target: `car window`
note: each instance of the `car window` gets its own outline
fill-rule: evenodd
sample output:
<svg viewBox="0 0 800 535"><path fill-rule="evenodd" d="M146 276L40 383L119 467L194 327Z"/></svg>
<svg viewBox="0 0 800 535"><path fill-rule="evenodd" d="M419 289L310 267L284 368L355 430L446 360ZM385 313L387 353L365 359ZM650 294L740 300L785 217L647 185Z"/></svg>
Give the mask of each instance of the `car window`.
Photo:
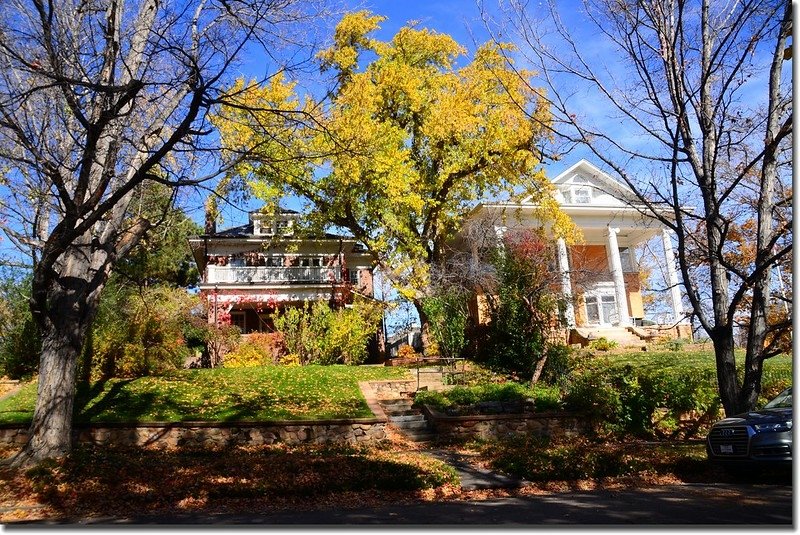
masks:
<svg viewBox="0 0 800 535"><path fill-rule="evenodd" d="M791 388L784 391L775 398L765 405L764 408L792 408L792 393Z"/></svg>

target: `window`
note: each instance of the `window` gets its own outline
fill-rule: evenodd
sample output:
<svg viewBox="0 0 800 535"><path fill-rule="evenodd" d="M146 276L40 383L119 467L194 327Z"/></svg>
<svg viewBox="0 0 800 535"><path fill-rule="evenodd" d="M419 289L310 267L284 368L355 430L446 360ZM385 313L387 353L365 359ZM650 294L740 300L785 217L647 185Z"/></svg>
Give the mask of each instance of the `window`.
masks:
<svg viewBox="0 0 800 535"><path fill-rule="evenodd" d="M632 272L636 271L634 268L634 263L631 256L632 250L628 247L620 247L619 252L621 263L621 265L623 272Z"/></svg>
<svg viewBox="0 0 800 535"><path fill-rule="evenodd" d="M246 317L244 311L231 311L231 325L238 327L242 333L246 333Z"/></svg>
<svg viewBox="0 0 800 535"><path fill-rule="evenodd" d="M585 299L586 307L587 319L589 323L600 323L600 310L598 304L598 298L595 296L587 296Z"/></svg>
<svg viewBox="0 0 800 535"><path fill-rule="evenodd" d="M292 234L292 230L293 222L288 220L278 220L276 223L276 234L285 236Z"/></svg>
<svg viewBox="0 0 800 535"><path fill-rule="evenodd" d="M601 306L602 316L605 323L615 323L619 321L616 306L616 302L615 296L611 295L602 295L601 298Z"/></svg>
<svg viewBox="0 0 800 535"><path fill-rule="evenodd" d="M255 235L273 235L273 230L271 222L264 221L260 219L254 219L253 222Z"/></svg>
<svg viewBox="0 0 800 535"><path fill-rule="evenodd" d="M592 200L592 192L591 187L585 186L578 187L572 187L572 202L575 204L590 204Z"/></svg>

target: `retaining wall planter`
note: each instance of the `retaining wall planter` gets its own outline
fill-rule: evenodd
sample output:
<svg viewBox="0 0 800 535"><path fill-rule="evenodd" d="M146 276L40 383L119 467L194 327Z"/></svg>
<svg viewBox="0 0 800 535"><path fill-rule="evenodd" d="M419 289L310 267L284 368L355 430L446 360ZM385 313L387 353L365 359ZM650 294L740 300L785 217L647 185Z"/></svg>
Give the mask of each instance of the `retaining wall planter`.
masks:
<svg viewBox="0 0 800 535"><path fill-rule="evenodd" d="M314 444L335 443L361 444L380 441L386 437L385 431L387 419L377 400L381 398L393 398L414 389L415 382L410 380L360 381L359 386L374 417L366 418L323 420L296 420L257 422L169 422L87 424L75 424L72 436L75 442L101 445L210 448L239 445L267 445L276 443L295 444L310 443ZM0 443L21 445L27 441L29 425L0 425Z"/></svg>
<svg viewBox="0 0 800 535"><path fill-rule="evenodd" d="M435 431L441 439L465 439L478 438L482 439L497 438L511 435L530 434L549 437L554 436L577 436L588 432L591 427L587 421L578 414L561 412L547 412L535 413L529 412L513 414L481 414L457 416L449 416L428 406L422 407Z"/></svg>
<svg viewBox="0 0 800 535"><path fill-rule="evenodd" d="M276 443L297 444L345 443L358 444L381 440L385 437L386 420L382 418L366 419L302 421L239 422L229 424L214 422L198 422L76 425L73 434L75 442L102 445L135 446L213 448L240 445L267 445ZM27 440L28 426L0 426L0 443L23 445Z"/></svg>

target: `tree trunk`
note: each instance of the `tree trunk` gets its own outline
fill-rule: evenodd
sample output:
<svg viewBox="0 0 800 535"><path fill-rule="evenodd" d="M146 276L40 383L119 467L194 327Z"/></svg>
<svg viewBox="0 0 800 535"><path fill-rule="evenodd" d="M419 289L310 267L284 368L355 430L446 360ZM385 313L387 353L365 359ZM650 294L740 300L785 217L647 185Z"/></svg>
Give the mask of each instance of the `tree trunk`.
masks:
<svg viewBox="0 0 800 535"><path fill-rule="evenodd" d="M429 356L428 354L431 348L431 341L432 343L430 324L430 319L424 311L420 300L414 300L414 304L420 319L421 330L422 352L425 356Z"/></svg>
<svg viewBox="0 0 800 535"><path fill-rule="evenodd" d="M95 318L99 303L99 296L107 280L110 269L109 257L103 249L95 249L90 255L83 252L92 248L85 246L67 247L61 262L56 263L57 272L41 263L35 267L31 306L31 311L42 333L42 344L36 405L27 443L11 462L18 466L32 464L45 459L62 457L71 451L73 410L75 397L78 359L87 341L87 332Z"/></svg>
<svg viewBox="0 0 800 535"><path fill-rule="evenodd" d="M537 359L530 382L531 386L535 385L539 380L544 368L547 361L547 354L544 350L539 359Z"/></svg>
<svg viewBox="0 0 800 535"><path fill-rule="evenodd" d="M721 401L727 417L741 412L738 402L740 388L736 372L734 349L735 348L733 334L731 327L726 327L717 330L712 335L712 340L714 348L716 363L717 377Z"/></svg>
<svg viewBox="0 0 800 535"><path fill-rule="evenodd" d="M72 444L72 426L77 362L88 325L87 319L75 317L63 317L63 320L53 325L54 328L43 334L36 407L29 433L29 440L12 462L16 465L24 465L50 458L60 457L70 452Z"/></svg>

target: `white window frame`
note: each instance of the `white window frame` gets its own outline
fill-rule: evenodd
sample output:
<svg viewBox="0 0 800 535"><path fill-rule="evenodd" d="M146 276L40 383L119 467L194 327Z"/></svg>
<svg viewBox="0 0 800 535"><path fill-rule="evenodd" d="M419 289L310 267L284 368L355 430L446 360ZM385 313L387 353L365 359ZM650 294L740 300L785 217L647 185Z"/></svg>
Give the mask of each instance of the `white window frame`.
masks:
<svg viewBox="0 0 800 535"><path fill-rule="evenodd" d="M616 300L616 296L612 294L592 294L584 296L584 304L587 323L591 325L612 325L619 322L618 311ZM589 311L589 307L596 307L597 313L597 320L592 320ZM610 312L602 305L612 304Z"/></svg>

